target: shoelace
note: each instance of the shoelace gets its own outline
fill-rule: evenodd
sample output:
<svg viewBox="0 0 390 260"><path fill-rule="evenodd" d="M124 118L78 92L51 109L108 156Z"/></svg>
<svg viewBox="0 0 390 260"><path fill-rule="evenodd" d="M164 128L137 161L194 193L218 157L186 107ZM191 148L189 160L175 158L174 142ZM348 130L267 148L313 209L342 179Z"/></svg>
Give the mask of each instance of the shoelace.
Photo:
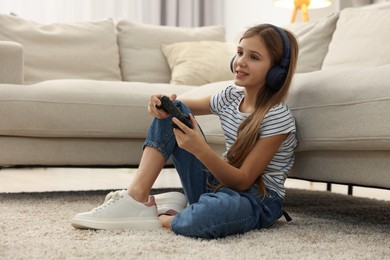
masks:
<svg viewBox="0 0 390 260"><path fill-rule="evenodd" d="M93 211L99 211L114 203L116 201L123 197L122 193L121 195L122 190L117 190L119 191L113 191L107 194L103 203L103 204L93 209Z"/></svg>
<svg viewBox="0 0 390 260"><path fill-rule="evenodd" d="M121 192L124 190L116 190L118 191L113 191L107 194L105 198L104 203L105 203L111 199L116 200L117 200L123 197L123 195L121 195Z"/></svg>

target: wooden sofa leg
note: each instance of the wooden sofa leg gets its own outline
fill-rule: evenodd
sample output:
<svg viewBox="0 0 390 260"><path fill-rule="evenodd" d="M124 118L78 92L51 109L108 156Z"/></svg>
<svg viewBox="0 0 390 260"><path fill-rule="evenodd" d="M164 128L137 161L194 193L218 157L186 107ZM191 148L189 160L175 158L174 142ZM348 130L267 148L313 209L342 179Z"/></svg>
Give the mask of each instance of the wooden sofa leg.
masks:
<svg viewBox="0 0 390 260"><path fill-rule="evenodd" d="M348 192L347 190L348 195L351 195L352 197L353 193L353 185L348 185ZM327 183L327 187L326 190L330 192L332 188L332 183Z"/></svg>
<svg viewBox="0 0 390 260"><path fill-rule="evenodd" d="M327 187L326 190L330 192L332 187L332 183L327 183Z"/></svg>
<svg viewBox="0 0 390 260"><path fill-rule="evenodd" d="M352 197L353 193L353 185L348 185L348 195L351 195Z"/></svg>

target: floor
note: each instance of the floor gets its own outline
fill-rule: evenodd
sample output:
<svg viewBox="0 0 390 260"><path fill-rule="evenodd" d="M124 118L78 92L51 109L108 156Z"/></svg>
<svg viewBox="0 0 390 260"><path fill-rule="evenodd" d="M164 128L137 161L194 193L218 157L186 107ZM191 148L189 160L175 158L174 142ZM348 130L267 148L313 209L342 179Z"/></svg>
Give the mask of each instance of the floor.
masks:
<svg viewBox="0 0 390 260"><path fill-rule="evenodd" d="M113 190L126 188L133 178L135 174L135 169L123 168L4 168L0 170L0 193L33 192L60 191L99 190ZM174 169L164 169L158 178L155 183L154 188L174 188L181 187L179 179ZM390 201L390 190L369 188L355 186L353 189L354 196L371 198ZM286 188L297 188L313 190L326 190L326 183L317 183L293 179L287 179L286 184ZM340 185L332 184L332 192L347 194L349 188L345 185Z"/></svg>

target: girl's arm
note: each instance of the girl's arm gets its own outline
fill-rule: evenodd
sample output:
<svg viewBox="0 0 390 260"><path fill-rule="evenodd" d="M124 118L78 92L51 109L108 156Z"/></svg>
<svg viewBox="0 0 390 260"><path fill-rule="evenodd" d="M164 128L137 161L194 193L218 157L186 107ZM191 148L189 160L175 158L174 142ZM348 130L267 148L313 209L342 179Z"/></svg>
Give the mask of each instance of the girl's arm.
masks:
<svg viewBox="0 0 390 260"><path fill-rule="evenodd" d="M179 147L180 147L195 155L210 171L218 180L227 186L239 191L245 190L251 187L260 174L263 173L269 163L288 134L282 134L260 139L247 157L240 168L236 168L225 161L217 155L213 151L204 139L194 118L191 115L191 119L194 126L194 130L189 128L176 119L174 121L183 131L183 132L177 129L174 130Z"/></svg>
<svg viewBox="0 0 390 260"><path fill-rule="evenodd" d="M196 99L180 99L180 101L181 101L189 107L191 111L194 115L206 115L211 113L209 104L211 96L207 96L202 98Z"/></svg>

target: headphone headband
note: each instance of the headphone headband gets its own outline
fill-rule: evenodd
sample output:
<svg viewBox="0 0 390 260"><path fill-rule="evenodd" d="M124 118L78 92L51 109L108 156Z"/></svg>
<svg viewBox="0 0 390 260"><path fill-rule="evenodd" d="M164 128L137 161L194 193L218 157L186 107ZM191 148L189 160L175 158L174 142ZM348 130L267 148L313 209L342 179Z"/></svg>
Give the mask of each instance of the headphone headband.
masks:
<svg viewBox="0 0 390 260"><path fill-rule="evenodd" d="M289 65L290 61L290 56L291 48L289 39L285 31L279 27L271 24L267 24L271 27L278 32L283 42L284 48L284 52L283 57L280 63L279 62L280 66L281 66L287 70L288 70Z"/></svg>

